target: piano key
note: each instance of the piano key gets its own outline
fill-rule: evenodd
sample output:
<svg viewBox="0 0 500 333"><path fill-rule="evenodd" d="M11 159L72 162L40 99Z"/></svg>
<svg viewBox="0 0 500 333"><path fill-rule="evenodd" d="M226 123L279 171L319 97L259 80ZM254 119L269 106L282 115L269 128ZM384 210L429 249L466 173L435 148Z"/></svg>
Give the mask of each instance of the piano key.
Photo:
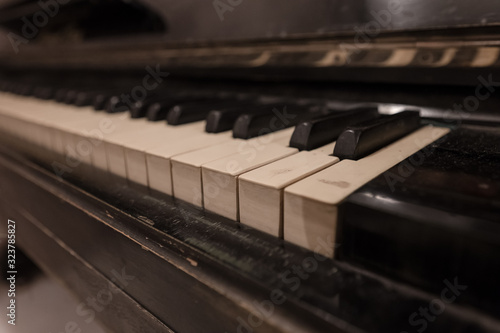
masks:
<svg viewBox="0 0 500 333"><path fill-rule="evenodd" d="M449 129L430 126L426 126L363 158L356 161L350 160L344 160L285 188L284 197L284 239L305 248L322 254L328 257L334 257L334 247L326 249L320 244L329 241L336 241L338 207L345 199L349 195L372 179L449 132Z"/></svg>
<svg viewBox="0 0 500 333"><path fill-rule="evenodd" d="M97 96L99 92L95 91L78 91L73 102L74 105L82 107L83 106L93 106L95 102Z"/></svg>
<svg viewBox="0 0 500 333"><path fill-rule="evenodd" d="M404 111L399 113L379 119L367 121L348 128L339 136L335 148L334 155L342 159L351 159L356 160L365 156L375 151L413 131L420 126L420 120L419 113L415 111Z"/></svg>
<svg viewBox="0 0 500 333"><path fill-rule="evenodd" d="M132 120L125 114L109 114L103 119L111 119L114 130L110 133L105 133L102 140L103 144L96 146L92 152L93 165L99 168L107 170L112 174L121 177L123 181L126 181L128 175L124 149L124 145L131 140L138 142L142 142L140 139L144 137L149 137L154 138L158 132L164 132L167 128L166 124L151 124L144 120Z"/></svg>
<svg viewBox="0 0 500 333"><path fill-rule="evenodd" d="M283 107L283 113L279 108L279 106L273 105L269 105L269 109L258 113L254 113L244 114L238 117L233 127L233 137L241 139L249 139L264 134L273 132L295 125L298 121L298 117L306 112L308 108L293 106L291 112L287 106Z"/></svg>
<svg viewBox="0 0 500 333"><path fill-rule="evenodd" d="M105 110L107 105L109 101L114 95L115 94L110 94L106 92L100 92L102 93L97 93L93 98L92 106L93 106L96 111L98 111Z"/></svg>
<svg viewBox="0 0 500 333"><path fill-rule="evenodd" d="M289 138L291 134L291 129L280 131L246 141L241 139L234 139L219 145L212 146L176 156L171 158L173 193L175 197L200 207L203 207L203 196L202 173L201 167L206 164L236 153L247 144L258 146L261 143L269 144L273 143L284 144Z"/></svg>
<svg viewBox="0 0 500 333"><path fill-rule="evenodd" d="M116 88L105 88L97 89L93 89L85 90L79 90L77 94L73 104L77 106L93 106L96 111L104 110L110 98L117 95L120 95L122 91Z"/></svg>
<svg viewBox="0 0 500 333"><path fill-rule="evenodd" d="M131 118L139 118L146 117L149 108L153 105L157 103L163 103L163 102L167 103L171 102L173 107L179 98L175 99L176 94L170 91L166 91L164 92L157 92L148 96L142 100L137 101L133 103L130 109L130 114Z"/></svg>
<svg viewBox="0 0 500 333"><path fill-rule="evenodd" d="M205 209L226 217L237 221L239 218L237 182L238 177L244 173L296 153L299 150L287 146L289 136L282 140L275 140L271 143L264 143L257 141L243 141L239 147L237 152L218 160L202 165L203 202ZM290 136L293 129L289 129Z"/></svg>
<svg viewBox="0 0 500 333"><path fill-rule="evenodd" d="M331 143L321 149L309 151L303 151L243 174L238 179L239 184L238 189L239 193L238 198L239 202L240 222L277 237L283 237L283 192L285 187L338 162L339 158L327 155L333 150L335 143Z"/></svg>
<svg viewBox="0 0 500 333"><path fill-rule="evenodd" d="M127 170L123 145L132 140L137 140L137 139L163 130L163 126L160 127L161 124L153 124L149 123L145 120L132 120L127 117L128 121L124 121L120 123L120 128L114 131L105 137L103 141L104 142L103 149L105 149L105 154L107 161L108 170L112 175L120 177L125 183L127 179Z"/></svg>
<svg viewBox="0 0 500 333"><path fill-rule="evenodd" d="M206 120L206 132L211 133L217 133L228 130L232 129L238 117L244 114L256 114L260 113L269 112L270 107L264 105L260 106L254 105L256 106L245 106L243 107L239 106L235 107L223 108L212 110L208 113Z"/></svg>
<svg viewBox="0 0 500 333"><path fill-rule="evenodd" d="M41 145L43 148L50 149L57 152L54 142L54 128L60 128L63 124L66 117L71 116L71 111L66 110L65 108L61 109L59 104L51 102L39 102L31 100L27 100L23 101L14 101L14 105L10 105L10 111L17 111L16 115L19 119L23 119L28 123L38 126L45 138L38 138L43 141L34 143ZM91 112L82 112L78 113L74 113L78 116L68 119L74 121L77 119L85 119L85 116L96 116Z"/></svg>
<svg viewBox="0 0 500 333"><path fill-rule="evenodd" d="M193 95L188 95L185 93L175 96L167 98L165 97L160 100L150 104L147 108L145 115L149 121L162 121L166 119L169 112L173 107L180 103L184 103L197 101L201 102L214 100L203 96Z"/></svg>
<svg viewBox="0 0 500 333"><path fill-rule="evenodd" d="M119 114L100 114L92 112L90 108L84 109L79 109L58 104L51 104L50 102L42 103L38 102L35 110L32 116L42 117L39 121L52 128L52 133L54 144L53 150L61 154L67 154L66 149L68 146L71 148L82 140L95 142L95 138L92 133L99 130L103 136L112 133L106 133L108 128L113 127L113 134L119 133L122 126L133 121ZM107 165L106 156L104 156L105 161L102 161L102 150L105 146L102 144L93 147L92 156L101 153L98 167L107 169ZM29 115L29 112L23 112L24 116ZM85 155L86 163L90 162ZM97 162L92 159L93 166Z"/></svg>
<svg viewBox="0 0 500 333"><path fill-rule="evenodd" d="M207 117L208 113L215 108L222 108L238 106L243 103L247 104L248 103L234 100L209 100L207 101L201 101L189 102L175 105L167 114L167 122L171 125L178 125L196 121L203 120Z"/></svg>
<svg viewBox="0 0 500 333"><path fill-rule="evenodd" d="M338 137L347 126L367 120L375 118L379 115L376 107L372 108L364 108L349 110L338 112L322 117L305 121L298 124L295 129L290 141L290 146L302 150L313 150L336 140Z"/></svg>
<svg viewBox="0 0 500 333"><path fill-rule="evenodd" d="M22 83L18 89L18 94L20 94L22 96L30 96L33 94L34 90L34 86L32 84Z"/></svg>
<svg viewBox="0 0 500 333"><path fill-rule="evenodd" d="M115 113L129 111L129 106L122 99L119 95L114 95L109 97L106 103L105 110L108 113Z"/></svg>
<svg viewBox="0 0 500 333"><path fill-rule="evenodd" d="M142 118L146 116L148 108L153 104L156 102L152 100L145 100L143 101L138 101L132 104L131 108L130 109L130 117L134 119L138 118Z"/></svg>
<svg viewBox="0 0 500 333"><path fill-rule="evenodd" d="M34 90L34 94L33 92L34 97L45 100L48 100L53 98L55 93L55 89L53 87L47 86L37 86Z"/></svg>
<svg viewBox="0 0 500 333"><path fill-rule="evenodd" d="M62 102L66 104L74 104L76 100L79 90L73 89L69 89L67 92L65 97Z"/></svg>
<svg viewBox="0 0 500 333"><path fill-rule="evenodd" d="M127 171L127 178L131 184L137 184L145 187L149 187L149 181L146 156L146 152L150 149L160 146L164 147L171 146L177 146L178 138L193 138L203 136L203 122L197 122L178 126L171 126L165 123L160 123L156 124L163 130L153 132L148 131L147 135L138 138L134 140L130 140L123 144L123 148L124 152Z"/></svg>
<svg viewBox="0 0 500 333"><path fill-rule="evenodd" d="M55 92L54 94L54 98L53 99L58 102L63 102L65 98L67 93L70 90L67 88L58 88Z"/></svg>
<svg viewBox="0 0 500 333"><path fill-rule="evenodd" d="M92 165L97 168L106 171L110 171L110 167L108 164L108 158L106 148L106 140L110 137L126 133L134 134L134 128L135 124L130 123L128 117L124 117L123 114L99 114L101 117L89 120L85 122L82 121L66 124L66 132L74 133L84 140L92 143L90 155Z"/></svg>
<svg viewBox="0 0 500 333"><path fill-rule="evenodd" d="M155 121L161 121L166 120L167 116L168 113L173 106L170 102L158 102L149 106L146 112L146 118L150 121L154 122Z"/></svg>
<svg viewBox="0 0 500 333"><path fill-rule="evenodd" d="M162 121L166 119L169 112L173 107L180 103L185 103L189 102L210 100L209 98L200 96L195 96L180 94L181 95L171 98L164 98L149 105L146 112L146 116L149 121Z"/></svg>
<svg viewBox="0 0 500 333"><path fill-rule="evenodd" d="M173 195L171 168L171 158L177 155L205 148L214 145L220 144L232 140L230 131L216 134L207 133L183 140L179 140L178 144L168 145L162 145L146 150L146 160L147 172L149 179L149 187L152 192L158 192L170 195Z"/></svg>

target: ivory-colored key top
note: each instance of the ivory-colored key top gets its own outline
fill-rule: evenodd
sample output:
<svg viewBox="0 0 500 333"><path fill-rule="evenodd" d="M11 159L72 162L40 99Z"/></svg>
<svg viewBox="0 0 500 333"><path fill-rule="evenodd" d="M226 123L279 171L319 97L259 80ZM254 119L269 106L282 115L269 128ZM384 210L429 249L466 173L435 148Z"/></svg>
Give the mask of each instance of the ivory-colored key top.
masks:
<svg viewBox="0 0 500 333"><path fill-rule="evenodd" d="M54 151L52 133L54 131L53 127L62 123L70 117L76 118L75 115L82 119L86 119L91 114L83 110L77 114L72 107L62 107L55 103L48 101L41 101L38 103L34 100L27 98L22 99L10 96L2 95L1 98L3 103L3 107L0 113L13 117L22 123L21 127L18 131L21 138L23 138L33 146L34 155L48 161L56 159L56 155Z"/></svg>
<svg viewBox="0 0 500 333"><path fill-rule="evenodd" d="M203 207L203 198L202 175L201 166L206 164L236 153L248 145L255 143L256 146L263 144L277 143L285 146L293 132L293 128L284 130L268 134L263 136L250 139L246 141L241 139L234 139L228 142L218 145L205 148L176 156L171 159L173 191L175 197L200 207Z"/></svg>
<svg viewBox="0 0 500 333"><path fill-rule="evenodd" d="M137 123L128 124L124 126L121 131L113 133L104 139L107 160L108 170L110 173L126 180L127 178L127 169L126 165L124 145L132 140L146 136L157 131L161 131L162 130L161 126L165 124L147 122L144 118L140 120L135 120Z"/></svg>
<svg viewBox="0 0 500 333"><path fill-rule="evenodd" d="M251 171L241 175L238 180L240 222L278 237L282 237L283 233L283 191L285 187L338 162L338 158L333 156L329 156L333 151L334 147L334 143L322 147L311 151L303 151Z"/></svg>
<svg viewBox="0 0 500 333"><path fill-rule="evenodd" d="M208 163L202 166L203 197L203 201L205 209L234 220L239 220L238 199L238 177L244 173L270 163L298 152L298 149L286 147L283 145L272 143L258 147L248 145L239 152L213 162Z"/></svg>
<svg viewBox="0 0 500 333"><path fill-rule="evenodd" d="M351 194L371 180L439 138L448 133L449 129L430 126L426 126L387 146L357 161L349 160L344 160L306 178L286 188L284 194L284 239L308 249L322 254L328 257L334 257L334 244L336 235L338 206Z"/></svg>
<svg viewBox="0 0 500 333"><path fill-rule="evenodd" d="M171 158L177 155L200 149L232 140L232 133L228 132L223 132L218 134L206 133L190 138L185 139L181 138L174 144L162 144L146 151L146 161L148 178L148 182L150 190L170 195L173 195L171 168Z"/></svg>
<svg viewBox="0 0 500 333"><path fill-rule="evenodd" d="M203 121L176 126L168 125L162 121L162 130L150 133L146 133L143 137L130 141L123 145L127 170L127 177L131 184L138 184L147 187L149 186L149 181L147 169L146 155L146 151L159 146L178 145L180 139L191 138L206 135L204 132L204 123Z"/></svg>
<svg viewBox="0 0 500 333"><path fill-rule="evenodd" d="M14 98L8 98L10 112L25 120L27 124L36 124L40 126L43 135L49 134L53 151L61 157L59 161L67 167L72 167L66 164L77 165L79 161L93 166L107 171L107 159L103 142L106 137L116 135L140 127L137 121L129 119L128 114L114 114L98 113L90 108L78 108L49 101L42 101L29 99L18 99Z"/></svg>

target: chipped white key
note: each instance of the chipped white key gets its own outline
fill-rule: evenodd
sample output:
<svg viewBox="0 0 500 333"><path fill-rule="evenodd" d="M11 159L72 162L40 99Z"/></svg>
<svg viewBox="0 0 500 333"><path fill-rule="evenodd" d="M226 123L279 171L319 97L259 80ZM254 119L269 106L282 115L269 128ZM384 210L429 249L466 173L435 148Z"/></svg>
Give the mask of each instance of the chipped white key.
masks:
<svg viewBox="0 0 500 333"><path fill-rule="evenodd" d="M428 126L416 131L378 151L357 161L349 160L344 160L306 178L286 188L284 194L284 239L290 242L329 257L334 257L334 243L336 235L338 206L351 194L371 180L439 138L448 133L450 129ZM324 244L330 244L326 248Z"/></svg>

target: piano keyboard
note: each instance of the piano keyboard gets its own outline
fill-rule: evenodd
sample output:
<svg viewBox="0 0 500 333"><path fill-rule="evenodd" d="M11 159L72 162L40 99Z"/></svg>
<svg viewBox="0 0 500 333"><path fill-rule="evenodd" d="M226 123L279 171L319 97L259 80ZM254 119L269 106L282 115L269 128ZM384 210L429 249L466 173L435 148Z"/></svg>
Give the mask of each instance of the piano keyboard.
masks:
<svg viewBox="0 0 500 333"><path fill-rule="evenodd" d="M5 93L0 94L0 130L10 143L52 166L57 175L78 174L93 182L94 170L104 171L117 179L139 189L145 189L152 195L159 193L174 197L329 257L334 257L338 208L350 194L395 165L448 133L450 129L423 124L416 111L406 111L390 116L381 115L373 108L338 109L300 102L237 98L211 99L194 95L178 97L155 95L127 109L109 98L105 105L97 91L70 94L59 91L58 99L67 104L50 100L50 94L38 95L46 100ZM95 112L104 106L108 112ZM329 243L327 248L319 245Z"/></svg>

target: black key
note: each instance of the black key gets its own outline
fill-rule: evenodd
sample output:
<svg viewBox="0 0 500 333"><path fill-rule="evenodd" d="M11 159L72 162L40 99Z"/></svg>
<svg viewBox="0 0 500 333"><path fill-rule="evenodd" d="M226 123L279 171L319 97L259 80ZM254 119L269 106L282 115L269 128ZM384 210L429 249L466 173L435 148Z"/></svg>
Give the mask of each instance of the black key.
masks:
<svg viewBox="0 0 500 333"><path fill-rule="evenodd" d="M233 128L233 137L236 138L247 139L277 131L286 128L293 126L300 122L327 114L332 111L327 109L323 106L313 106L291 105L286 106L268 105L266 111L241 115L236 121Z"/></svg>
<svg viewBox="0 0 500 333"><path fill-rule="evenodd" d="M232 129L236 121L241 115L246 114L253 114L265 112L269 112L269 106L248 106L244 107L237 107L223 108L215 110L210 111L206 119L206 126L205 131L209 133L218 133Z"/></svg>
<svg viewBox="0 0 500 333"><path fill-rule="evenodd" d="M112 95L114 96L110 96L106 104L105 111L108 113L115 113L129 111L129 107L127 103L124 101L122 99L119 95Z"/></svg>
<svg viewBox="0 0 500 333"><path fill-rule="evenodd" d="M20 94L20 90L21 86L19 83L15 83L13 84L12 93L19 95Z"/></svg>
<svg viewBox="0 0 500 333"><path fill-rule="evenodd" d="M158 103L154 103L147 109L146 116L149 121L158 121L165 120L169 111L174 105L173 105L169 102L156 102Z"/></svg>
<svg viewBox="0 0 500 333"><path fill-rule="evenodd" d="M184 96L177 98L178 97L173 98L165 99L152 104L148 109L146 113L146 116L149 121L160 121L166 119L169 111L175 106L180 103L192 102L195 101L200 102L209 101L213 101L213 99L201 96Z"/></svg>
<svg viewBox="0 0 500 333"><path fill-rule="evenodd" d="M5 91L3 92L7 91L7 88L9 84L7 81L1 81L0 84L0 91Z"/></svg>
<svg viewBox="0 0 500 333"><path fill-rule="evenodd" d="M106 92L101 92L103 93L98 93L94 96L92 105L96 111L104 110L105 109L107 105L109 100L113 97L113 94L110 94Z"/></svg>
<svg viewBox="0 0 500 333"><path fill-rule="evenodd" d="M68 104L74 104L76 100L76 98L78 94L78 90L73 89L69 89L71 90L68 90L65 97L63 101L63 103Z"/></svg>
<svg viewBox="0 0 500 333"><path fill-rule="evenodd" d="M333 114L299 123L296 127L290 141L290 147L298 148L300 150L310 150L315 149L332 142L338 138L338 137L347 126L378 117L377 107L373 107L371 108L364 108L341 111Z"/></svg>
<svg viewBox="0 0 500 333"><path fill-rule="evenodd" d="M94 92L81 91L77 93L73 103L76 106L86 106L93 105L96 97L98 93Z"/></svg>
<svg viewBox="0 0 500 333"><path fill-rule="evenodd" d="M338 137L333 154L341 159L347 159L356 160L365 156L385 146L407 134L417 129L420 125L420 119L419 112L413 111L404 111L397 114L362 123L349 127Z"/></svg>
<svg viewBox="0 0 500 333"><path fill-rule="evenodd" d="M185 103L176 105L168 112L167 116L167 120L168 124L173 125L179 125L193 122L203 120L207 117L208 113L214 109L220 108L224 108L235 107L239 105L244 102L231 100L232 101L222 101L218 100L216 101L198 101Z"/></svg>
<svg viewBox="0 0 500 333"><path fill-rule="evenodd" d="M131 107L130 110L130 116L135 119L138 118L146 117L148 112L148 110L152 105L156 103L161 102L167 98L164 96L153 95L155 96L149 96L141 101L134 102Z"/></svg>
<svg viewBox="0 0 500 333"><path fill-rule="evenodd" d="M61 103L63 102L69 89L65 88L60 88L56 90L54 94L54 100Z"/></svg>
<svg viewBox="0 0 500 333"><path fill-rule="evenodd" d="M33 94L34 90L34 86L29 84L22 84L19 88L19 94L23 96L30 96Z"/></svg>
<svg viewBox="0 0 500 333"><path fill-rule="evenodd" d="M116 89L110 90L112 89L102 89L98 90L94 89L92 90L77 90L76 96L71 103L77 106L93 106L95 110L103 110L105 107L108 101L113 95L117 93Z"/></svg>
<svg viewBox="0 0 500 333"><path fill-rule="evenodd" d="M48 100L53 98L55 94L55 89L49 86L39 86L34 89L34 96L41 99Z"/></svg>

